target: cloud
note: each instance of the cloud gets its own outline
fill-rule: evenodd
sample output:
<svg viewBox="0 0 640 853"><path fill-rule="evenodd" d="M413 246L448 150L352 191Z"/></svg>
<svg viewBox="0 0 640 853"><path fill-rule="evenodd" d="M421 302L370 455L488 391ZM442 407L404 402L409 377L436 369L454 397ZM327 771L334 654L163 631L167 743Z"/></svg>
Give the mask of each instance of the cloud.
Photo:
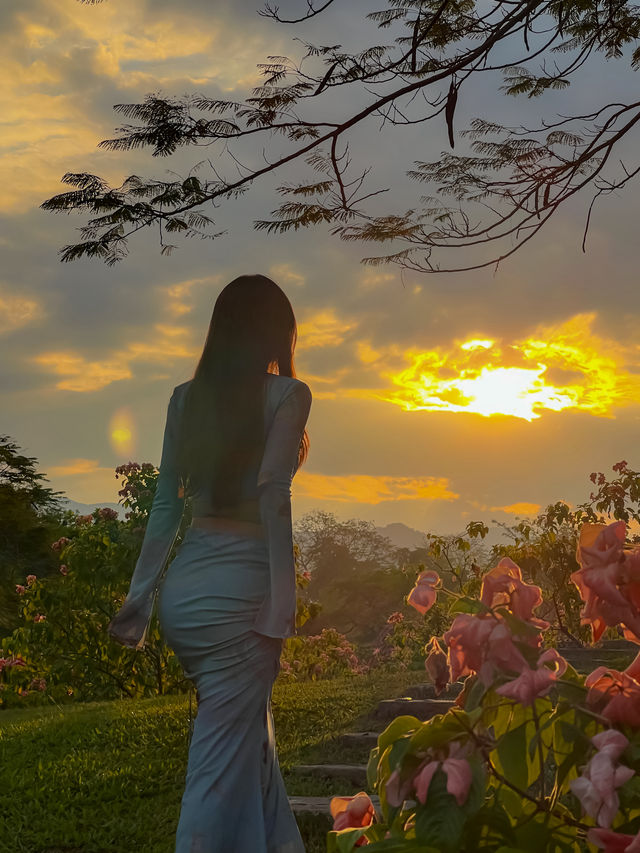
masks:
<svg viewBox="0 0 640 853"><path fill-rule="evenodd" d="M344 342L348 333L358 327L358 321L338 318L334 307L318 311L303 321L298 323L298 339L297 348L305 350L315 348L334 347Z"/></svg>
<svg viewBox="0 0 640 853"><path fill-rule="evenodd" d="M111 469L102 468L99 464L98 460L92 459L77 458L67 460L65 464L49 467L48 473L55 476L71 476L91 474L107 470L111 471Z"/></svg>
<svg viewBox="0 0 640 853"><path fill-rule="evenodd" d="M5 4L0 11L0 72L3 82L0 98L0 210L23 211L66 188L59 187L60 175L70 171L90 170L118 183L114 168L114 154L95 148L102 138L114 136L112 104L141 100L147 92L178 94L187 91L204 91L209 95L225 97L237 90L240 97L260 80L257 64L270 52L278 52L282 35L266 35L266 21L249 33L217 13L184 3L178 16L174 5L160 9L156 4L112 2L96 6L82 6L74 0L21 0L21 4ZM117 155L117 174L148 157L146 151Z"/></svg>
<svg viewBox="0 0 640 853"><path fill-rule="evenodd" d="M27 298L8 292L0 292L0 335L23 327L31 325L44 319L44 311L41 303L34 298Z"/></svg>
<svg viewBox="0 0 640 853"><path fill-rule="evenodd" d="M378 375L396 388L343 389L349 396L369 396L399 405L406 411L446 411L458 413L476 413L484 416L505 415L530 420L540 418L544 411L578 410L602 417L614 417L616 408L640 404L640 352L635 341L628 343L598 335L593 329L597 316L596 312L575 315L558 324L537 326L523 339L492 339L478 336L431 349L407 348L403 355L404 362L410 362L408 367L399 367L397 346L374 349L368 341L358 341L357 350L360 361L375 367L380 363L385 365Z"/></svg>
<svg viewBox="0 0 640 853"><path fill-rule="evenodd" d="M312 473L302 470L296 474L294 482L296 496L309 497L321 500L373 504L377 504L383 501L411 500L448 501L456 500L459 496L449 488L448 478L424 477L402 477L359 475L327 475Z"/></svg>
<svg viewBox="0 0 640 853"><path fill-rule="evenodd" d="M269 276L281 286L284 287L291 285L297 288L305 286L306 280L304 276L294 270L291 264L287 263L272 265L269 269Z"/></svg>
<svg viewBox="0 0 640 853"><path fill-rule="evenodd" d="M79 353L71 350L61 351L49 351L30 357L31 362L41 366L48 372L62 377L55 385L56 389L80 392L91 392L98 391L116 381L133 378L132 362L143 362L156 364L171 365L178 359L194 359L199 353L199 349L190 346L191 332L187 328L158 323L154 327L155 332L149 341L139 341L130 343L122 352L107 356L102 360L91 360Z"/></svg>
<svg viewBox="0 0 640 853"><path fill-rule="evenodd" d="M517 502L512 504L503 506L492 506L490 511L499 511L509 514L525 516L534 516L538 514L541 508L541 504L526 502Z"/></svg>

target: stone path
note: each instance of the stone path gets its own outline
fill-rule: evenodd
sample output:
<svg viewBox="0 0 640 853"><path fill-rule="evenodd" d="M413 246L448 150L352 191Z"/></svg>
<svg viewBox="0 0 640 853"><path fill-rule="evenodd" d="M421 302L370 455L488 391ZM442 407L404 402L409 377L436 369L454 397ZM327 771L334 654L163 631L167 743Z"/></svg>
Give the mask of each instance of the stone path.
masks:
<svg viewBox="0 0 640 853"><path fill-rule="evenodd" d="M433 715L445 713L453 704L453 699L462 685L458 685L444 694L447 698L435 698L432 684L423 683L407 688L405 696L381 700L367 722L372 727L365 731L343 733L339 742L352 753L355 749L366 763L331 763L295 765L289 772L299 778L316 779L320 778L335 780L335 794L322 796L289 796L289 801L295 813L329 814L329 805L331 796L339 795L345 788L345 783L349 783L363 790L367 789L366 774L368 756L371 749L376 746L378 736L394 717L404 714L413 715L423 720L430 719ZM372 802L378 811L380 806L379 799L376 795L371 795Z"/></svg>

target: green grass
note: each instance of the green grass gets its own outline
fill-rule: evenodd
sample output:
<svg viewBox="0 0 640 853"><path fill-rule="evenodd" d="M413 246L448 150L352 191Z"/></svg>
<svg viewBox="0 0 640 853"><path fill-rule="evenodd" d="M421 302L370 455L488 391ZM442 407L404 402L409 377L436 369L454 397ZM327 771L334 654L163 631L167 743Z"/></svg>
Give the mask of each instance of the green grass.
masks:
<svg viewBox="0 0 640 853"><path fill-rule="evenodd" d="M173 853L188 752L188 697L170 696L146 700L101 702L0 712L0 853L165 853ZM357 789L342 782L338 791L330 781L298 778L286 772L293 764L340 761L361 763L367 754L339 750L335 738L343 732L358 729L381 699L401 695L406 687L422 679L419 671L403 671L391 674L380 673L302 684L275 683L272 702L280 764L289 794L329 795L354 793ZM308 853L323 853L330 820L324 816L297 816Z"/></svg>

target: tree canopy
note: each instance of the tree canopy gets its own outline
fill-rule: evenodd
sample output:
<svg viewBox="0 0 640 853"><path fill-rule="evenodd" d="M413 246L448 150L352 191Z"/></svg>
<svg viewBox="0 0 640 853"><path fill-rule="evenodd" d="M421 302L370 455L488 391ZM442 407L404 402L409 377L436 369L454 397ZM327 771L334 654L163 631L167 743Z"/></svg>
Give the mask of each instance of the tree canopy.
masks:
<svg viewBox="0 0 640 853"><path fill-rule="evenodd" d="M73 189L46 200L41 207L51 211L81 211L90 218L80 229L81 239L60 249L63 262L89 255L113 265L127 253L129 238L142 229L158 226L162 253L173 251L173 236L219 238L211 211L228 204L272 173L279 178L279 202L268 217L255 220L254 228L276 234L324 224L339 239L377 247L378 252L362 259L369 264L390 263L421 272L461 271L497 264L533 238L576 193L592 193L585 208L584 249L593 203L601 196L619 191L640 171L640 166L613 165L615 152L640 119L640 101L612 95L609 103L594 102L592 108L542 121L537 127L507 126L483 113L460 132L455 125L456 105L473 80L493 73L497 88L508 96L532 98L569 86L590 59L598 55L636 70L640 64L640 7L624 0L380 0L363 15L372 35L366 48L350 49L340 44L315 44L303 39L308 19L332 15L342 0L299 0L288 4L286 13L270 3L257 11L277 24L294 28L301 57L269 56L259 67L263 82L242 102L205 94L168 97L152 92L140 103L117 104L114 108L127 122L99 146L114 152L145 148L155 157L166 157L185 147L207 148L206 159L198 158L187 175L169 180L129 175L118 188L92 173L67 172L61 180ZM405 173L421 193L409 210L400 210L392 189L379 183L368 151L354 146L354 131L373 119L395 139L407 125L445 124L451 150L428 162L417 159L406 163ZM469 153L453 153L460 136L470 140Z"/></svg>

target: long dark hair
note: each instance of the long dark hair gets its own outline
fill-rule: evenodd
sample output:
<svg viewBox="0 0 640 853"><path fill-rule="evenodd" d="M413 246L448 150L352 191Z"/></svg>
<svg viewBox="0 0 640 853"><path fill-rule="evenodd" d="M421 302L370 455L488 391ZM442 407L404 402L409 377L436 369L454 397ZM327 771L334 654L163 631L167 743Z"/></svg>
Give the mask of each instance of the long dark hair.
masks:
<svg viewBox="0 0 640 853"><path fill-rule="evenodd" d="M178 461L185 497L203 486L208 487L212 507L230 507L238 504L244 479L255 474L261 462L265 441L264 406L265 377L268 371L295 378L294 353L297 337L297 328L293 309L286 295L276 283L263 275L243 275L226 285L216 300L202 354L186 393L180 431ZM299 448L298 464L302 464L308 455L309 439L305 429Z"/></svg>

